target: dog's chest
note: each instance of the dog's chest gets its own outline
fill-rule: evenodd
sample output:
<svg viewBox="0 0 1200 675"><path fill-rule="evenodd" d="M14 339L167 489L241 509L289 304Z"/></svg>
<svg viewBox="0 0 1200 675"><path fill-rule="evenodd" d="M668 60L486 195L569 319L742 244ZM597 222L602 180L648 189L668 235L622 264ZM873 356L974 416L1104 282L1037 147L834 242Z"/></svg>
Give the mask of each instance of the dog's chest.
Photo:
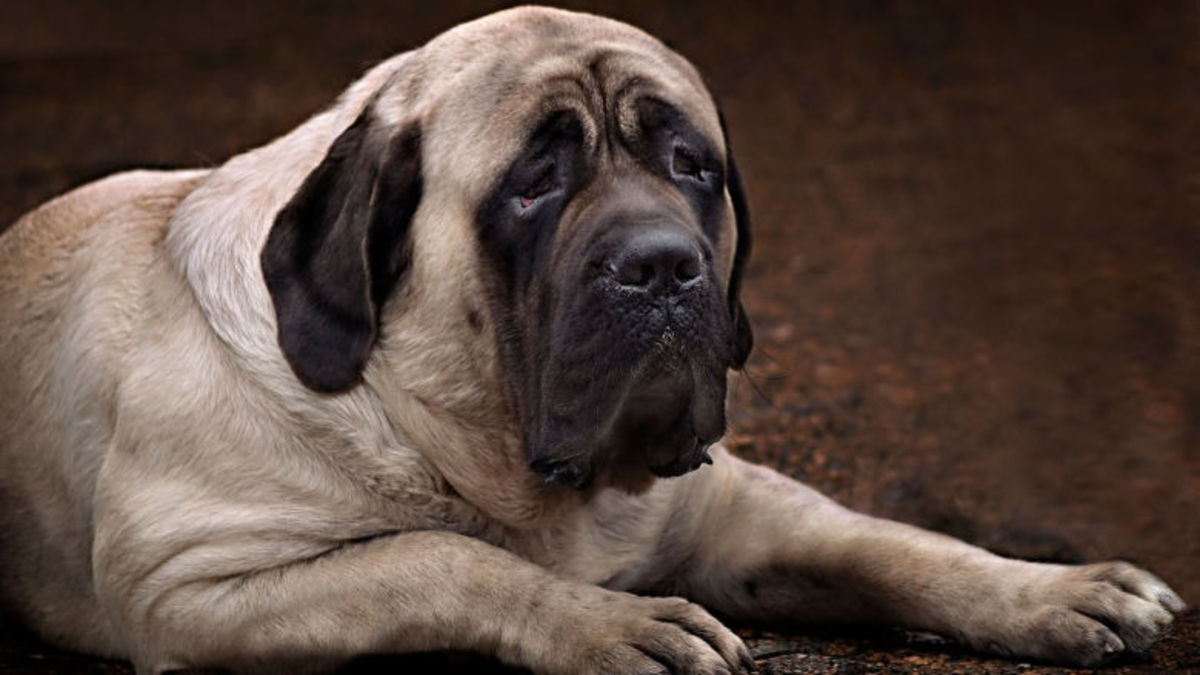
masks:
<svg viewBox="0 0 1200 675"><path fill-rule="evenodd" d="M565 515L552 525L533 531L508 532L506 547L523 557L566 578L602 585L614 589L629 589L642 587L657 577L658 569L669 563L670 551L662 545L671 513L670 490L665 487L654 488L642 495L632 495L615 490L603 491L582 508Z"/></svg>

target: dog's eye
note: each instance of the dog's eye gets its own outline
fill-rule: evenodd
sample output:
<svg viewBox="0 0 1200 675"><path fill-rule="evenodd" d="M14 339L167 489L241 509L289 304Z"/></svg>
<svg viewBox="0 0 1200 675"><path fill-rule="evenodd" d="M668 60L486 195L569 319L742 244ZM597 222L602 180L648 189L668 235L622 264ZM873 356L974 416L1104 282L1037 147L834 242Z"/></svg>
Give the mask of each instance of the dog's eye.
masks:
<svg viewBox="0 0 1200 675"><path fill-rule="evenodd" d="M675 148L672 163L672 172L677 176L690 178L701 183L707 183L709 172L703 165L700 159L687 148L679 146Z"/></svg>
<svg viewBox="0 0 1200 675"><path fill-rule="evenodd" d="M539 199L555 189L557 182L557 177L554 164L545 167L534 181L527 187L520 191L517 201L522 209L528 209L535 205Z"/></svg>

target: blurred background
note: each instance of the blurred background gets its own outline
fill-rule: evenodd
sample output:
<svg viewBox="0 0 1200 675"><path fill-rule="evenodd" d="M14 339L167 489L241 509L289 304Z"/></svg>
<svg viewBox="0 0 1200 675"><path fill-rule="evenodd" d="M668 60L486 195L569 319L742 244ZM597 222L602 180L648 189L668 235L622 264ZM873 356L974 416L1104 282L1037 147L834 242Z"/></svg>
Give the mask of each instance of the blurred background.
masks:
<svg viewBox="0 0 1200 675"><path fill-rule="evenodd" d="M1194 0L1041 2L652 2L630 1L564 3L632 22L662 38L697 64L725 113L757 228L745 299L760 345L746 371L732 382L730 446L741 455L771 464L860 510L938 529L1006 554L1058 561L1133 559L1163 576L1193 604L1200 602L1200 87L1200 4ZM0 3L0 228L56 193L108 173L132 167L210 166L279 135L328 104L365 68L391 54L415 47L446 28L504 5L490 2L147 2L45 2ZM841 642L833 636L792 646L793 662L762 660L773 673L880 659L889 669L1017 667L870 636ZM122 666L68 660L10 627L0 639L0 668L45 672ZM1200 665L1200 642L1194 613L1154 655L1125 663L1132 671Z"/></svg>

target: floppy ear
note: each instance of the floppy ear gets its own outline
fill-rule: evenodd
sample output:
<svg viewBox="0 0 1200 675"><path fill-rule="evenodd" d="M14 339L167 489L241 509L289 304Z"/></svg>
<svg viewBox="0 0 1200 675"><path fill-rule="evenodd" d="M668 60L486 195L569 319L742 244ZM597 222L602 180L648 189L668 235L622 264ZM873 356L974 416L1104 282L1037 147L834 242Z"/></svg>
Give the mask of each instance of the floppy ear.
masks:
<svg viewBox="0 0 1200 675"><path fill-rule="evenodd" d="M276 312L279 346L297 377L310 388L324 393L345 390L356 384L377 334L380 308L410 265L409 225L421 198L420 131L415 123L391 135L374 118L370 107L332 143L323 161L307 177L297 192L277 216L260 256L262 272Z"/></svg>
<svg viewBox="0 0 1200 675"><path fill-rule="evenodd" d="M726 140L726 181L734 212L737 238L734 260L728 288L729 311L735 327L733 369L740 370L744 365L752 350L754 340L751 326L740 298L741 279L750 255L752 237L750 220L747 202L739 173L730 148L728 131L722 114L720 118L721 128Z"/></svg>

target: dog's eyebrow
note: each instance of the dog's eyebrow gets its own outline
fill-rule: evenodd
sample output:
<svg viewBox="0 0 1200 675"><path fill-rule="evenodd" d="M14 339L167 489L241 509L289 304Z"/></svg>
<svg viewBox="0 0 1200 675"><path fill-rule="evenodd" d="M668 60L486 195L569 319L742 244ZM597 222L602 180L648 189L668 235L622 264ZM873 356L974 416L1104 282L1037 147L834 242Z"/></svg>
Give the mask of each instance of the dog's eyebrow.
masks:
<svg viewBox="0 0 1200 675"><path fill-rule="evenodd" d="M632 99L621 111L627 114L620 119L620 141L642 165L654 173L661 174L666 170L661 164L668 149L663 148L664 143L679 143L690 148L703 160L723 175L723 163L717 150L720 146L699 129L678 106L656 95L644 94ZM670 134L670 140L665 140L661 137L664 132Z"/></svg>
<svg viewBox="0 0 1200 675"><path fill-rule="evenodd" d="M587 120L574 108L566 107L553 109L541 116L527 137L523 147L526 154L536 154L544 150L553 143L562 140L583 140L587 134Z"/></svg>

